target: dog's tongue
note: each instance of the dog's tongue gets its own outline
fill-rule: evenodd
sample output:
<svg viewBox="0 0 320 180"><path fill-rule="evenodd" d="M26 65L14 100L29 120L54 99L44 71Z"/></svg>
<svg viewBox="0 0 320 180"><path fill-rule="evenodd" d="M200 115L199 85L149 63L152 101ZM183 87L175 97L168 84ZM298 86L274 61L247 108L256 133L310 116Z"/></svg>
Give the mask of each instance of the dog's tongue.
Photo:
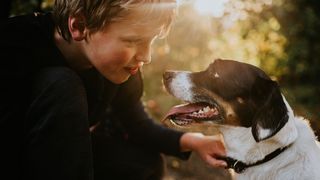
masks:
<svg viewBox="0 0 320 180"><path fill-rule="evenodd" d="M183 114L190 113L201 110L203 107L208 106L204 103L191 103L189 104L184 104L175 106L170 109L163 120L161 121L165 121L169 116L179 114Z"/></svg>

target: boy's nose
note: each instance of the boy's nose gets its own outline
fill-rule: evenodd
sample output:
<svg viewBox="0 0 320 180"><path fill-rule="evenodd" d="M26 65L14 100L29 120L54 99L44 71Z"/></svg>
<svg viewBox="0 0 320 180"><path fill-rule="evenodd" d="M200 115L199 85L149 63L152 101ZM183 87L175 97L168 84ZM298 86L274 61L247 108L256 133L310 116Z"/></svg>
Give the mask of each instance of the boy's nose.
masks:
<svg viewBox="0 0 320 180"><path fill-rule="evenodd" d="M149 64L151 61L151 56L144 56L146 57L142 56L136 56L136 61L141 62L144 64Z"/></svg>
<svg viewBox="0 0 320 180"><path fill-rule="evenodd" d="M147 53L139 55L136 56L136 60L140 62L143 62L145 64L149 64L151 61L151 54L152 53L148 52Z"/></svg>
<svg viewBox="0 0 320 180"><path fill-rule="evenodd" d="M151 61L151 56L147 56L149 57L143 57L139 59L137 59L145 64L149 64Z"/></svg>
<svg viewBox="0 0 320 180"><path fill-rule="evenodd" d="M136 60L144 63L145 64L149 64L151 61L151 44L144 44L140 46L139 46L136 56Z"/></svg>

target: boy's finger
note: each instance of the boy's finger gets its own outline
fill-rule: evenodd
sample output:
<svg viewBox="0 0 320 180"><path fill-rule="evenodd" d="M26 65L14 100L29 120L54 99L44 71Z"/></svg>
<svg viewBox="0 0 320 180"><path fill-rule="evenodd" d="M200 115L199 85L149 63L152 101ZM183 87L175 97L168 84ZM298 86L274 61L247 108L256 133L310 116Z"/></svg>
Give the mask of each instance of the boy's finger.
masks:
<svg viewBox="0 0 320 180"><path fill-rule="evenodd" d="M225 156L226 152L224 140L222 135L215 135L215 139L219 141L216 143L217 153L217 154L221 156Z"/></svg>
<svg viewBox="0 0 320 180"><path fill-rule="evenodd" d="M219 146L215 147L215 148L214 152L215 151L213 155L216 156L226 156L226 151L224 147L225 146Z"/></svg>
<svg viewBox="0 0 320 180"><path fill-rule="evenodd" d="M226 162L222 160L218 160L210 156L209 155L206 159L206 161L210 166L215 167L227 167L227 163Z"/></svg>

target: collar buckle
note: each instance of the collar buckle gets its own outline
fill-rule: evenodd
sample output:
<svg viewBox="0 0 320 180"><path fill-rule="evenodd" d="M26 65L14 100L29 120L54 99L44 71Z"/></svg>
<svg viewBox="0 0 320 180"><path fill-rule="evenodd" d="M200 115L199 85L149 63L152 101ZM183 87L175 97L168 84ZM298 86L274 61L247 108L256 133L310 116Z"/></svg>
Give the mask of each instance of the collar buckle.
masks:
<svg viewBox="0 0 320 180"><path fill-rule="evenodd" d="M244 172L245 168L246 170L246 165L240 161L238 160L237 160L229 167L233 169L234 169L235 172L239 174L243 172Z"/></svg>

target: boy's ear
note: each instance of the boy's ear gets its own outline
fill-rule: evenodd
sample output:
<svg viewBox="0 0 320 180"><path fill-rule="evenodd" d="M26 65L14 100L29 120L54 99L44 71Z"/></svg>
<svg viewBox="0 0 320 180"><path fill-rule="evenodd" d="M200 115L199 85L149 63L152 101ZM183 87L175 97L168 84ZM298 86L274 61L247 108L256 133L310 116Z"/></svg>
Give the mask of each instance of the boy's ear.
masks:
<svg viewBox="0 0 320 180"><path fill-rule="evenodd" d="M274 81L262 78L258 78L254 84L252 92L258 103L257 105L258 107L257 111L254 116L253 121L252 128L252 132L254 139L258 142L269 138L276 134L287 122L289 117L288 116L288 111L279 88L278 84Z"/></svg>
<svg viewBox="0 0 320 180"><path fill-rule="evenodd" d="M76 15L72 16L69 16L68 21L68 25L69 31L73 40L78 41L84 40L86 37L87 30L86 26L86 22L84 16L80 15Z"/></svg>

